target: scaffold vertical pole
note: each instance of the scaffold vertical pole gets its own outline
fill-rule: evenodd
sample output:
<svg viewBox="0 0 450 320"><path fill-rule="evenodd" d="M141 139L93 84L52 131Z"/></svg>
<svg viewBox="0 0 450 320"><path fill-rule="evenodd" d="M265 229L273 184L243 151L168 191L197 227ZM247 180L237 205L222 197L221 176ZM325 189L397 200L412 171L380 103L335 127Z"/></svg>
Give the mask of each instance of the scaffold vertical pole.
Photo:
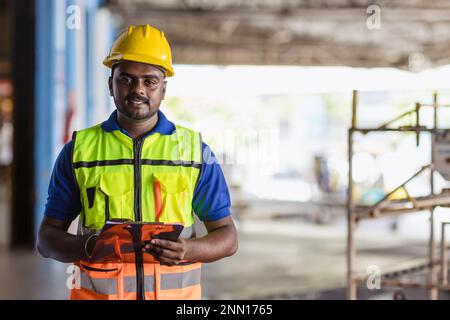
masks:
<svg viewBox="0 0 450 320"><path fill-rule="evenodd" d="M347 239L347 299L355 300L357 296L356 289L356 282L354 276L354 263L355 253L354 234L356 222L353 201L353 178L352 174L353 166L353 134L357 124L358 91L354 90L352 96L352 120L351 127L348 132L348 152L349 170L348 175L347 218L348 222Z"/></svg>

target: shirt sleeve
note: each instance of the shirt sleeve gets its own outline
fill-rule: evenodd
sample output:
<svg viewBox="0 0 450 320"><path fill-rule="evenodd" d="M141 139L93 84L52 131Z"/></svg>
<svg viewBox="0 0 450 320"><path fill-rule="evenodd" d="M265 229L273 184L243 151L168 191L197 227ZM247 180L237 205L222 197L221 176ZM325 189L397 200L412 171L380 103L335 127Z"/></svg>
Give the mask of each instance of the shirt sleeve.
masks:
<svg viewBox="0 0 450 320"><path fill-rule="evenodd" d="M195 213L201 221L215 221L231 215L230 206L231 208L231 203L229 191L226 181L220 166L214 154L211 150L209 146L204 143L202 143L203 158L200 176L196 187L194 193L192 205Z"/></svg>
<svg viewBox="0 0 450 320"><path fill-rule="evenodd" d="M78 187L77 186L72 171L71 156L73 145L73 141L69 141L63 148L57 158L53 170L48 191L48 196L44 214L45 216L64 221L72 221L77 217L81 210L81 205Z"/></svg>

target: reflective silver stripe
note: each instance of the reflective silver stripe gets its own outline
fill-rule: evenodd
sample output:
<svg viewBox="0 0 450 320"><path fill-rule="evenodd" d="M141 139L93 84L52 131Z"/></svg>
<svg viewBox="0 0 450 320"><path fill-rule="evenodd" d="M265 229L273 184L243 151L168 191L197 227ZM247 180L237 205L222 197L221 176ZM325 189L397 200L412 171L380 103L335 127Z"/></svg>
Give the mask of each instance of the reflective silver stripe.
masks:
<svg viewBox="0 0 450 320"><path fill-rule="evenodd" d="M165 274L161 274L161 290L181 289L182 288L200 284L201 280L201 268L181 273Z"/></svg>
<svg viewBox="0 0 450 320"><path fill-rule="evenodd" d="M136 290L136 281L137 281L135 276L131 276L133 277L124 277L123 280L123 287L125 292L135 292Z"/></svg>
<svg viewBox="0 0 450 320"><path fill-rule="evenodd" d="M102 279L89 277L85 272L81 271L81 279L80 283L82 288L101 294L105 294L112 295L117 294L117 279L113 278L109 279L100 278Z"/></svg>
<svg viewBox="0 0 450 320"><path fill-rule="evenodd" d="M137 284L137 280L135 276L127 276L123 278L123 284L125 293L126 292L136 292ZM155 286L155 281L154 276L145 276L144 279L144 285L145 283L144 290L147 292L154 292Z"/></svg>
<svg viewBox="0 0 450 320"><path fill-rule="evenodd" d="M145 276L144 279L144 288L145 292L154 292L155 290L155 280L154 276Z"/></svg>

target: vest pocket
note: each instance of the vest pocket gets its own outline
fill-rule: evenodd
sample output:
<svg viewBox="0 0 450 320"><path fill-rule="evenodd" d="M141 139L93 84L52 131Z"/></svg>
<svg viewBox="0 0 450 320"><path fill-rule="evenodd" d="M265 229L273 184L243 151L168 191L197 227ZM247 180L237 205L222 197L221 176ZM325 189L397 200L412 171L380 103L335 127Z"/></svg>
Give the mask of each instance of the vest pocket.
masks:
<svg viewBox="0 0 450 320"><path fill-rule="evenodd" d="M95 186L81 188L83 197L84 217L84 227L91 229L101 229L107 220L116 219L133 219L133 202L131 190L130 174L124 173L102 173L99 177Z"/></svg>
<svg viewBox="0 0 450 320"><path fill-rule="evenodd" d="M89 299L121 299L122 293L122 265L119 263L97 263L91 264L79 263L80 271L80 288Z"/></svg>
<svg viewBox="0 0 450 320"><path fill-rule="evenodd" d="M107 219L107 212L106 208L107 199L107 195L104 194L98 186L91 187L81 188L82 195L83 201L84 223L83 223L85 228L98 230L101 229Z"/></svg>
<svg viewBox="0 0 450 320"><path fill-rule="evenodd" d="M185 174L169 173L153 173L153 180L159 182L160 186L161 206L161 212L159 220L161 222L180 222L184 224L188 223L192 218L192 200L190 196L189 181Z"/></svg>
<svg viewBox="0 0 450 320"><path fill-rule="evenodd" d="M129 219L134 220L133 205L133 200L131 190L130 174L117 172L119 173L105 173L100 176L100 190L105 196L104 200L105 202L105 216L107 220L116 219Z"/></svg>

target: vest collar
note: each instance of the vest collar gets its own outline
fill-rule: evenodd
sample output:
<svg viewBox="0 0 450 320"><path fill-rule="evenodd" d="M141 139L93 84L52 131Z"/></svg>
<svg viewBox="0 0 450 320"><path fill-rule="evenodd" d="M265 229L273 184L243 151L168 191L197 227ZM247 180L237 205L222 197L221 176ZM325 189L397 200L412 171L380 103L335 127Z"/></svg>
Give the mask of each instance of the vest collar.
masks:
<svg viewBox="0 0 450 320"><path fill-rule="evenodd" d="M159 109L158 111L158 121L155 127L149 132L142 137L145 138L155 133L158 133L162 135L168 135L172 134L175 129L175 125L170 121L166 117ZM114 110L108 119L101 124L102 129L106 132L112 132L118 130L127 136L131 138L130 134L125 130L120 127L117 118L117 110Z"/></svg>

